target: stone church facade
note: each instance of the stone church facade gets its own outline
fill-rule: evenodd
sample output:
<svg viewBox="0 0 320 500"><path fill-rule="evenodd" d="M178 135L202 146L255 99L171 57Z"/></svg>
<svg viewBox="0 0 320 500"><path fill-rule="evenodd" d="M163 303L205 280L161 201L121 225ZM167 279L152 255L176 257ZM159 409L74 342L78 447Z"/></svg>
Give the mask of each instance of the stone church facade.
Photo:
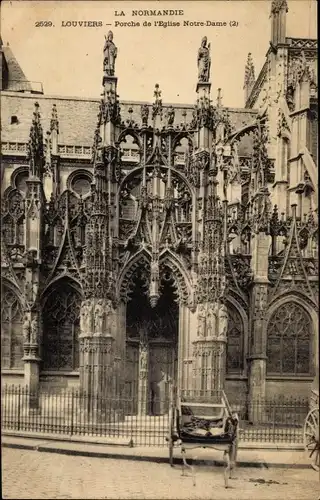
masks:
<svg viewBox="0 0 320 500"><path fill-rule="evenodd" d="M263 68L256 79L251 53L245 68L245 105L241 110L223 106L220 88L215 103L212 99L210 76L210 47L205 37L199 48L194 102L187 106L166 104L156 84L152 103L123 102L118 100L116 62L120 55L110 32L105 44L101 100L47 96L26 79L9 47L2 46L2 170L1 301L2 381L12 384L28 384L33 391L56 387L76 387L92 395L106 397L119 395L134 399L138 413L147 413L150 396L158 406L153 413L166 413L166 401L174 384L182 390L203 392L224 388L230 397L307 396L317 368L318 337L317 60L317 40L286 37L287 1L273 0L271 8L271 41Z"/></svg>

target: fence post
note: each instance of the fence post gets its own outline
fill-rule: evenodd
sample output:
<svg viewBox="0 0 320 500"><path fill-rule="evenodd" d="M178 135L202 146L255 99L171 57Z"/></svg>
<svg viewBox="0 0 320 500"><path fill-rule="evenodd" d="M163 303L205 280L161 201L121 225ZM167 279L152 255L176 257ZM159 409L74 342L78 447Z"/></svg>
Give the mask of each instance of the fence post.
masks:
<svg viewBox="0 0 320 500"><path fill-rule="evenodd" d="M20 407L21 401L20 403L21 388L19 384L18 391L18 406L17 417L18 423L17 421L18 427L18 432L20 429Z"/></svg>
<svg viewBox="0 0 320 500"><path fill-rule="evenodd" d="M73 432L74 418L74 391L72 388L71 395L71 421L70 432L70 436L73 436Z"/></svg>
<svg viewBox="0 0 320 500"><path fill-rule="evenodd" d="M273 442L275 442L275 419L276 405L274 401L272 412L272 432Z"/></svg>

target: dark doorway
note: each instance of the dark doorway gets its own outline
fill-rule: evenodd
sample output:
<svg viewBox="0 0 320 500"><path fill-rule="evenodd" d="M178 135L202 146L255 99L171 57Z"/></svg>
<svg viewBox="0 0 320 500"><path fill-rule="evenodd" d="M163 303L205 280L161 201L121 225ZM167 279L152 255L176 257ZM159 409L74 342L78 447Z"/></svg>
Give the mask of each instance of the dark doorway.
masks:
<svg viewBox="0 0 320 500"><path fill-rule="evenodd" d="M162 273L160 285L160 296L155 307L151 307L148 294L150 275L146 273L144 268L135 273L131 294L131 299L127 305L127 356L126 381L127 395L134 401L133 408L133 413L137 413L141 396L141 379L144 375L141 371L141 337L147 345L148 359L147 380L144 386L145 396L148 400L146 411L149 415L160 415L168 412L172 386L177 376L177 354L179 307L177 301L177 292L172 275L169 269Z"/></svg>

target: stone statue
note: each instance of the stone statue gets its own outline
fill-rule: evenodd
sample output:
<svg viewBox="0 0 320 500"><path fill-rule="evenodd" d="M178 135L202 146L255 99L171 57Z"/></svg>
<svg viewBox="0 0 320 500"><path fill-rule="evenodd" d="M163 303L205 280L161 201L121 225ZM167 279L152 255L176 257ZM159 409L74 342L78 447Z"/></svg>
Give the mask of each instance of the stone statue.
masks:
<svg viewBox="0 0 320 500"><path fill-rule="evenodd" d="M213 337L217 335L217 316L218 314L217 307L212 305L213 306L209 306L209 308L207 312L206 319L207 329L206 327L207 333L207 337Z"/></svg>
<svg viewBox="0 0 320 500"><path fill-rule="evenodd" d="M23 329L23 335L24 343L28 343L30 342L31 328L30 320L29 319L28 314L25 314L24 318Z"/></svg>
<svg viewBox="0 0 320 500"><path fill-rule="evenodd" d="M105 42L103 51L104 53L104 71L106 75L110 76L114 76L115 70L115 62L117 55L117 48L114 43L113 40L113 35L112 31L109 31L107 37L105 37Z"/></svg>
<svg viewBox="0 0 320 500"><path fill-rule="evenodd" d="M190 194L186 189L183 194L179 200L179 204L181 208L181 213L183 222L184 221L188 221L190 218L192 207L192 198Z"/></svg>
<svg viewBox="0 0 320 500"><path fill-rule="evenodd" d="M100 333L102 332L103 328L104 311L103 302L100 298L95 306L94 313L94 322L95 332Z"/></svg>
<svg viewBox="0 0 320 500"><path fill-rule="evenodd" d="M210 305L206 315L206 336L208 337L212 337L214 333L214 324L213 326L214 320L213 311Z"/></svg>
<svg viewBox="0 0 320 500"><path fill-rule="evenodd" d="M144 345L140 345L140 371L146 371L147 369L148 363L147 365L148 357L148 349L146 344L142 344Z"/></svg>
<svg viewBox="0 0 320 500"><path fill-rule="evenodd" d="M31 326L30 343L33 344L37 344L38 340L38 322L36 318L34 318L31 322Z"/></svg>
<svg viewBox="0 0 320 500"><path fill-rule="evenodd" d="M91 331L92 310L91 300L87 299L82 303L80 311L80 325L81 333L86 334L90 333Z"/></svg>
<svg viewBox="0 0 320 500"><path fill-rule="evenodd" d="M228 337L227 336L228 322L228 314L226 306L223 304L222 304L219 309L219 337L224 338Z"/></svg>
<svg viewBox="0 0 320 500"><path fill-rule="evenodd" d="M168 106L170 107L167 110L167 125L171 127L173 125L175 116L175 111L173 107L172 106Z"/></svg>
<svg viewBox="0 0 320 500"><path fill-rule="evenodd" d="M144 126L148 126L149 108L147 104L145 104L141 106L141 111L142 125Z"/></svg>
<svg viewBox="0 0 320 500"><path fill-rule="evenodd" d="M197 333L199 337L204 337L205 335L206 322L206 318L205 307L201 304L200 306L199 304L198 317L198 326Z"/></svg>
<svg viewBox="0 0 320 500"><path fill-rule="evenodd" d="M209 81L211 61L210 54L210 44L207 45L207 36L202 39L201 45L198 51L198 57L197 61L198 65L198 81L201 82L207 82Z"/></svg>

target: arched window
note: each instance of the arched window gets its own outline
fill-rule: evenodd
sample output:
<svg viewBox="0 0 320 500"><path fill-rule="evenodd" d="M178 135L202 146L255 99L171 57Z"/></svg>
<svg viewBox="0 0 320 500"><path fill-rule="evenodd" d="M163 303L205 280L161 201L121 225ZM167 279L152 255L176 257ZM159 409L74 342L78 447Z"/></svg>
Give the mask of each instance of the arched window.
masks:
<svg viewBox="0 0 320 500"><path fill-rule="evenodd" d="M5 285L2 289L1 300L1 356L2 368L11 369L16 369L23 368L23 312L21 304L17 296L8 288Z"/></svg>
<svg viewBox="0 0 320 500"><path fill-rule="evenodd" d="M227 348L227 374L242 374L244 366L243 360L244 354L243 349L244 333L243 322L241 317L239 313L236 308L229 304L228 307L228 325Z"/></svg>
<svg viewBox="0 0 320 500"><path fill-rule="evenodd" d="M270 319L267 330L267 372L276 374L291 375L310 374L311 337L312 333L312 322L310 317L303 307L294 302L287 302L278 308Z"/></svg>
<svg viewBox="0 0 320 500"><path fill-rule="evenodd" d="M27 170L18 174L15 179L15 186L21 194L25 196L27 192L27 185L26 180L27 180L29 176Z"/></svg>
<svg viewBox="0 0 320 500"><path fill-rule="evenodd" d="M82 176L77 176L72 183L72 189L78 194L82 196L85 196L90 193L91 187L91 182L89 178L90 177Z"/></svg>
<svg viewBox="0 0 320 500"><path fill-rule="evenodd" d="M57 286L53 288L44 304L43 313L43 344L42 349L43 369L48 370L77 370L79 366L79 341L80 319L80 311L81 299L79 293L70 284L67 280L62 280Z"/></svg>

